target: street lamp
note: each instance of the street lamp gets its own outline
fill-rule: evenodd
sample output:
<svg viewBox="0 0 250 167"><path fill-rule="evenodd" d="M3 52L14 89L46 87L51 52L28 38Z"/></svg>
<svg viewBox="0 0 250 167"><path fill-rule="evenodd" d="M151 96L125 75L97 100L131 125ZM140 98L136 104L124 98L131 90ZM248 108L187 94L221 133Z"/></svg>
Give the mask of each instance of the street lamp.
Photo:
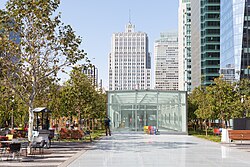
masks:
<svg viewBox="0 0 250 167"><path fill-rule="evenodd" d="M11 122L11 129L14 129L14 113L13 115L14 111L14 103L15 99L14 101L14 96L12 96L12 101L11 99L12 103L12 109Z"/></svg>

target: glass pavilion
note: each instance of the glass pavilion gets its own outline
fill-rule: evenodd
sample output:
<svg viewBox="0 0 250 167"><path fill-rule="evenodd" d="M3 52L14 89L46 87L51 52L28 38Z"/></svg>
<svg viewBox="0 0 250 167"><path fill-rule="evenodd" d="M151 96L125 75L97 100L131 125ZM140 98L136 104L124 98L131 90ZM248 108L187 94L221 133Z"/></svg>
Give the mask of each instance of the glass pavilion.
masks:
<svg viewBox="0 0 250 167"><path fill-rule="evenodd" d="M185 91L170 91L148 90L134 90L126 91L108 91L108 115L111 120L111 128L120 130L143 131L144 126L154 126L161 131L168 131L187 132L187 107L186 96L187 96Z"/></svg>

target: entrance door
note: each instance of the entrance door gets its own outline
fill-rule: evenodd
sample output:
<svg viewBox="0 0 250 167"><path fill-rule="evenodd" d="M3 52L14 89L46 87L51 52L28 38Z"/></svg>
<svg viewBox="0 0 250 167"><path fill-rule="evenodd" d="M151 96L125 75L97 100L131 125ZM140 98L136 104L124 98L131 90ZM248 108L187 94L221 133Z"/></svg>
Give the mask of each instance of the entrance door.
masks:
<svg viewBox="0 0 250 167"><path fill-rule="evenodd" d="M146 119L145 115L145 111L143 110L138 110L136 113L136 117L135 115L137 125L136 130L139 131L143 131L143 129L145 125L145 119Z"/></svg>
<svg viewBox="0 0 250 167"><path fill-rule="evenodd" d="M140 126L140 128L144 125L140 124L142 120L143 119L141 114L135 110L122 110L121 113L121 124L120 128L128 129L129 130L133 131L137 131Z"/></svg>
<svg viewBox="0 0 250 167"><path fill-rule="evenodd" d="M125 129L133 131L142 131L144 130L144 126L157 126L157 111L153 109L151 110L147 110L144 108L135 108L123 110L121 112L121 123L119 127L125 130Z"/></svg>

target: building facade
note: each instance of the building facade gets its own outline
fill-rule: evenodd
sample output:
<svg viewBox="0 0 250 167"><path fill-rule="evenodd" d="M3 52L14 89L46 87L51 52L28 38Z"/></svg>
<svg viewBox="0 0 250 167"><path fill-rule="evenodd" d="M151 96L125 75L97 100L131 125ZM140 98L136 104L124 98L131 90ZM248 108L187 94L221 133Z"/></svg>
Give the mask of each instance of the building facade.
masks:
<svg viewBox="0 0 250 167"><path fill-rule="evenodd" d="M191 2L191 59L193 60L191 63L191 79L192 77L191 84L191 88L193 91L193 89L201 84L201 41L201 27L200 16L201 18L200 5L201 1L199 0L190 0Z"/></svg>
<svg viewBox="0 0 250 167"><path fill-rule="evenodd" d="M221 50L220 57L221 55L220 71L224 79L232 82L237 81L243 78L250 78L250 0L221 0L221 41L220 39L221 45Z"/></svg>
<svg viewBox="0 0 250 167"><path fill-rule="evenodd" d="M177 32L169 32L165 33L161 33L160 35L160 39L156 40L154 46L155 66L155 88L158 90L178 90L178 36Z"/></svg>
<svg viewBox="0 0 250 167"><path fill-rule="evenodd" d="M112 38L111 52L109 55L109 90L122 90L145 89L151 89L151 58L149 53L148 42L148 37L146 33L142 32L135 32L135 26L129 22L126 26L125 32L113 33Z"/></svg>
<svg viewBox="0 0 250 167"><path fill-rule="evenodd" d="M89 79L94 86L96 87L100 86L98 84L98 68L94 66L90 66L92 67L89 67L83 70L83 72Z"/></svg>
<svg viewBox="0 0 250 167"><path fill-rule="evenodd" d="M191 5L190 0L179 0L178 19L178 60L179 70L178 83L179 90L190 92L191 90Z"/></svg>
<svg viewBox="0 0 250 167"><path fill-rule="evenodd" d="M191 65L192 75L191 73L192 81L192 89L196 87L201 85L206 86L213 84L214 78L219 77L220 63L220 0L191 0L191 10L192 8L191 18L192 22L191 27L191 48L192 60Z"/></svg>

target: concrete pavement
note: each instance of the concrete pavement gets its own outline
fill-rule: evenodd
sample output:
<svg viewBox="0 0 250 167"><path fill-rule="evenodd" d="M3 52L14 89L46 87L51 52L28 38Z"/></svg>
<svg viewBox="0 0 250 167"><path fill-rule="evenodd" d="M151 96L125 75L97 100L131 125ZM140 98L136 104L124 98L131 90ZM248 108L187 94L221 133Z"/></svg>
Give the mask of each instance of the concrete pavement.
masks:
<svg viewBox="0 0 250 167"><path fill-rule="evenodd" d="M28 155L28 157L20 156L22 157L18 158L20 161L15 160L11 161L6 161L7 157L5 156L0 158L0 167L51 167L57 167L63 164L63 167L64 166L70 162L71 162L84 153L87 149L91 147L92 143L86 142L56 142L52 143L52 147L49 149L44 149L44 151L43 155L35 154L37 155Z"/></svg>
<svg viewBox="0 0 250 167"><path fill-rule="evenodd" d="M109 137L105 137L101 140L93 145L92 147L70 163L68 162L67 166L74 167L139 167L211 167L250 167L250 145L232 145L216 143L186 135L154 135L123 133L124 134L119 133Z"/></svg>
<svg viewBox="0 0 250 167"><path fill-rule="evenodd" d="M53 143L52 148L44 150L45 154L43 156L39 155L29 157L28 161L0 161L0 167L7 167L22 166L27 167L68 167L66 166L75 167L124 167L122 166L131 167L200 167L250 167L250 143L238 144L224 144L216 143L190 136L184 135L150 135L134 133L114 133L111 137L103 137L100 141L96 141L92 143L80 142L57 142Z"/></svg>

